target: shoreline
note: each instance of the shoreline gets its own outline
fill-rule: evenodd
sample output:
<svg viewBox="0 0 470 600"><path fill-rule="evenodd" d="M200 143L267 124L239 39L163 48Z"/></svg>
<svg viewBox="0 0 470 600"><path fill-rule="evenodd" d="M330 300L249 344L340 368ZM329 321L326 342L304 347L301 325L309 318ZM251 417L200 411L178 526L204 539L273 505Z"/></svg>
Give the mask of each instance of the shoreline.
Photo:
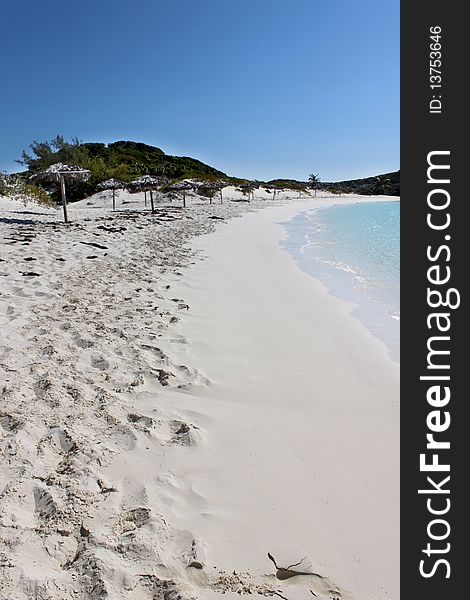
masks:
<svg viewBox="0 0 470 600"><path fill-rule="evenodd" d="M61 600L72 597L97 598L104 591L114 598L145 599L166 589L182 598L233 598L256 592L268 596L287 588L289 600L305 599L313 589L319 598L330 598L332 588L339 597L366 600L398 598L398 414L398 370L381 345L351 313L351 305L329 295L321 283L302 272L279 244L283 232L279 221L309 205L340 200L319 198L261 208L261 204L190 207L183 213L171 207L161 214L164 222L144 216L129 220L124 213L112 216L123 227L109 228L107 213L97 210L90 221L86 206L70 208L78 224L69 230L38 224L15 225L20 233L32 236L25 246L12 246L3 279L2 322L8 335L2 352L9 367L2 408L5 447L12 447L0 514L6 547L14 547L5 592L18 591L18 600L27 599L29 586ZM295 577L285 582L276 580L267 551L283 566L301 561L303 570L321 574ZM39 277L16 274L29 258ZM215 225L207 218L241 216Z"/></svg>
<svg viewBox="0 0 470 600"><path fill-rule="evenodd" d="M212 489L217 507L229 503L231 515L238 515L226 534L235 540L222 565L226 568L266 570L266 551L275 552L291 565L307 554L315 572L323 573L360 600L398 597L398 366L391 360L384 345L351 313L353 305L330 295L322 283L301 271L287 252L278 246L283 234L281 223L305 207L305 203L248 214L192 245L209 256L189 270L181 291L193 308L184 323L195 348L189 362L215 379L205 414L221 413L218 427L224 430L218 443L230 438L231 450L225 449L213 471L220 473L229 465L230 475L225 493ZM202 529L219 561L227 544L218 542L218 529ZM245 488L244 497L240 502L226 500ZM256 549L247 550L243 541L247 537ZM222 410L217 404L220 394L224 397ZM243 434L248 421L249 440ZM240 458L231 461L232 453Z"/></svg>
<svg viewBox="0 0 470 600"><path fill-rule="evenodd" d="M335 256L332 263L325 258L323 245L329 242L325 239L318 239L318 235L311 226L311 221L317 228L323 224L321 212L342 206L352 207L365 203L352 202L348 204L336 204L304 210L296 214L283 224L286 234L285 239L281 240L281 246L287 250L301 270L322 282L330 295L344 300L353 304L352 314L364 324L387 348L392 360L400 364L399 331L399 317L391 306L384 303L383 299L371 294L370 284L377 277L377 272L373 275L357 261L351 261L346 248L342 248L342 252ZM309 246L320 243L320 249L311 252ZM383 204L383 201L366 203L368 204ZM308 252L307 257L304 252L306 246ZM400 202L391 200L386 202Z"/></svg>

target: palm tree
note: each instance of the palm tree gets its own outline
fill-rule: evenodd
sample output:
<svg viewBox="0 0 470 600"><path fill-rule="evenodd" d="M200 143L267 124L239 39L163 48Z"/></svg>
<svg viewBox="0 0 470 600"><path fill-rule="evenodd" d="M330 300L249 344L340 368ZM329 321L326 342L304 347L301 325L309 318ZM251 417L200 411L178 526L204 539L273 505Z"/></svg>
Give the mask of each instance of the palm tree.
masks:
<svg viewBox="0 0 470 600"><path fill-rule="evenodd" d="M309 177L308 181L309 185L310 188L314 189L314 195L316 198L316 191L318 184L320 181L319 175L317 174L310 174Z"/></svg>
<svg viewBox="0 0 470 600"><path fill-rule="evenodd" d="M391 190L391 179L383 175L378 177L377 175L374 187L374 193L380 195L384 195L388 194Z"/></svg>

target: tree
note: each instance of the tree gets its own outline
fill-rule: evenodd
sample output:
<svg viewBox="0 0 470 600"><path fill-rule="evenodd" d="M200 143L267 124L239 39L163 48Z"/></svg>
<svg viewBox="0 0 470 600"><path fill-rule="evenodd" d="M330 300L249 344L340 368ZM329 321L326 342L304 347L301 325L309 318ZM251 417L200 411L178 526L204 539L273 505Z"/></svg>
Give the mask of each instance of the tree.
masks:
<svg viewBox="0 0 470 600"><path fill-rule="evenodd" d="M37 172L57 162L76 164L80 164L89 159L89 153L83 148L81 140L73 137L71 142L67 142L62 135L58 135L50 141L38 142L34 140L30 145L31 153L30 155L23 149L21 160L15 161L27 168L31 172Z"/></svg>
<svg viewBox="0 0 470 600"><path fill-rule="evenodd" d="M17 161L27 170L26 176L33 175L56 163L77 164L90 171L90 178L86 181L69 181L67 187L68 201L79 200L95 192L99 183L112 178L128 182L147 174L162 176L173 179L194 178L205 180L219 180L227 177L225 174L193 158L167 155L159 148L139 142L119 141L108 144L100 143L83 143L77 138L65 139L61 134L49 141L34 141L22 154L21 159ZM60 201L56 186L45 182L40 184L49 191L56 201Z"/></svg>
<svg viewBox="0 0 470 600"><path fill-rule="evenodd" d="M0 172L0 195L8 195L9 190L6 175L4 172Z"/></svg>
<svg viewBox="0 0 470 600"><path fill-rule="evenodd" d="M374 187L374 194L383 195L387 195L391 190L391 181L389 177L383 176L376 176L376 181Z"/></svg>
<svg viewBox="0 0 470 600"><path fill-rule="evenodd" d="M314 190L314 195L316 198L316 192L320 179L318 174L310 174L308 179L309 187Z"/></svg>

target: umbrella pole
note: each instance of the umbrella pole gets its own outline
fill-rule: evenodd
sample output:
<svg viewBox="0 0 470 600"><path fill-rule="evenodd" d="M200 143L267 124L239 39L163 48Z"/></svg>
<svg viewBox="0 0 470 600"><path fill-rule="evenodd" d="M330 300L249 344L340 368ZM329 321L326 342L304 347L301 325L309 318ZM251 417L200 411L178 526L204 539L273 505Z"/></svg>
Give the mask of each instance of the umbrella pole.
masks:
<svg viewBox="0 0 470 600"><path fill-rule="evenodd" d="M61 173L60 178L60 185L62 201L63 206L64 222L68 223L67 207L66 203L65 184L64 177Z"/></svg>
<svg viewBox="0 0 470 600"><path fill-rule="evenodd" d="M183 207L186 207L186 198L185 191L183 188Z"/></svg>
<svg viewBox="0 0 470 600"><path fill-rule="evenodd" d="M151 207L151 211L152 213L155 212L154 209L153 194L153 192L151 189L150 191L150 197Z"/></svg>
<svg viewBox="0 0 470 600"><path fill-rule="evenodd" d="M221 204L223 204L223 191L221 188L220 192L220 196Z"/></svg>
<svg viewBox="0 0 470 600"><path fill-rule="evenodd" d="M113 189L113 212L115 209L115 189Z"/></svg>
<svg viewBox="0 0 470 600"><path fill-rule="evenodd" d="M147 204L147 193L148 192L144 191L144 205L146 208Z"/></svg>

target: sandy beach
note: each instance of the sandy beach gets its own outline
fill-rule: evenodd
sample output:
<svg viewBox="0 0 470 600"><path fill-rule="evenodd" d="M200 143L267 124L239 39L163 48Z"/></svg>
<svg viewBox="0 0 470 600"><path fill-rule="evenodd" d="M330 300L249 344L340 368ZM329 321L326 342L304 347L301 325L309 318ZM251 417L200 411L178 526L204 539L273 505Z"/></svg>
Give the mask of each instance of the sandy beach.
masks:
<svg viewBox="0 0 470 600"><path fill-rule="evenodd" d="M63 225L58 211L0 198L1 265L0 420L1 463L0 490L0 597L7 599L210 599L254 595L298 599L398 600L399 588L399 366L391 360L386 349L352 313L353 305L331 296L321 283L303 272L279 243L285 234L282 224L301 211L331 204L371 201L370 197L321 195L301 199L284 192L275 203L266 194L247 204L233 188L224 190L224 204L207 205L195 196L184 211L178 204L158 206L153 216L144 208L143 198L120 193L116 213L111 212L109 191L69 206L70 227Z"/></svg>

